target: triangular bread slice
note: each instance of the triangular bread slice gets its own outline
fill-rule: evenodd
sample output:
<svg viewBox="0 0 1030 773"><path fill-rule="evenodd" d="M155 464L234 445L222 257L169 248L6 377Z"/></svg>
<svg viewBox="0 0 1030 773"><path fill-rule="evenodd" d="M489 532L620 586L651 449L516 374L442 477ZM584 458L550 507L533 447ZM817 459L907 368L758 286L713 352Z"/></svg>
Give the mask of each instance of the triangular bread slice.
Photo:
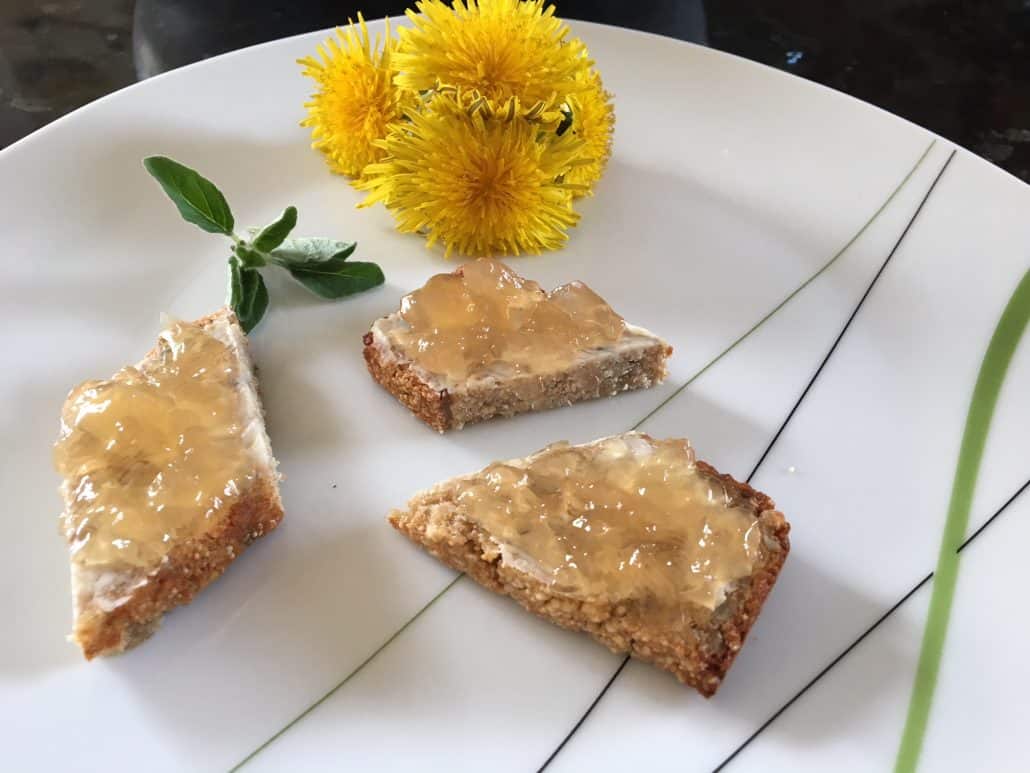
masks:
<svg viewBox="0 0 1030 773"><path fill-rule="evenodd" d="M165 612L191 601L198 592L220 576L250 543L277 527L283 515L277 467L266 430L255 374L244 333L233 311L224 309L194 323L227 347L235 360L237 379L225 383L245 420L240 437L245 442L246 467L253 470L246 485L222 514L212 517L202 533L174 544L166 555L154 565L145 567L99 566L71 562L71 583L74 617L71 640L80 646L87 659L121 652L148 638L157 628ZM162 341L136 367L143 372L160 357ZM69 508L75 482L66 478L60 489ZM217 378L217 374L207 373L204 378Z"/></svg>
<svg viewBox="0 0 1030 773"><path fill-rule="evenodd" d="M408 327L400 310L375 321L363 339L366 365L373 378L426 424L441 432L497 417L509 417L520 413L550 409L633 390L649 388L663 381L667 374L667 362L673 348L649 330L627 322L619 339L606 346L581 350L568 366L551 372L539 373L513 373L500 362L486 371L461 380L456 380L426 367L417 354L399 345L396 333ZM523 280L509 268L500 263L505 271ZM453 272L460 275L462 267Z"/></svg>
<svg viewBox="0 0 1030 773"><path fill-rule="evenodd" d="M529 457L500 462L476 473L451 479L413 497L405 509L392 511L387 519L398 530L451 567L462 572L490 590L512 598L529 611L565 628L585 632L615 652L626 653L670 672L708 698L717 691L757 617L789 552L789 525L769 497L700 461L694 461L688 442L681 440L656 441L643 433L628 433L577 446L554 444ZM660 469L649 479L654 486L683 473L697 475L709 499L696 501L731 502L756 556L745 572L722 585L699 605L679 594L673 622L654 603L653 586L643 588L635 575L615 590L603 580L573 591L559 579L561 573L520 542L527 526L544 518L563 521L568 527L559 541L534 542L535 549L545 552L554 544L560 556L572 546L570 534L581 534L601 510L592 481L588 481L589 501L573 506L568 492L537 498L534 491L557 492L555 481L581 474L560 459L538 489L524 482L533 477L530 464L575 450L597 450L599 488L625 481L626 461L652 453L656 443L682 445L692 461ZM500 494L501 500L488 500L487 511L499 514L488 524L471 510L469 493L477 484ZM639 542L618 540L616 550L631 556L655 546L652 526ZM592 527L604 534L628 512L620 500L617 508L605 510ZM563 558L583 562L583 555L600 555L604 541L573 546L584 551ZM524 486L516 496L496 487L504 478ZM700 539L719 540L717 519L714 532L702 531Z"/></svg>

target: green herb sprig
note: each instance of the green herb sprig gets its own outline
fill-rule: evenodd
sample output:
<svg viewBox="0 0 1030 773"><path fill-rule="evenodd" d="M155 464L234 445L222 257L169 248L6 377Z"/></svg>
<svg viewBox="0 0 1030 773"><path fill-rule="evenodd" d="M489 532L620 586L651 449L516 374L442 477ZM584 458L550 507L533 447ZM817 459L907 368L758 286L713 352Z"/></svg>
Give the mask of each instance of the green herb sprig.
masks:
<svg viewBox="0 0 1030 773"><path fill-rule="evenodd" d="M210 233L222 234L232 240L232 251L228 261L228 304L236 314L245 332L249 333L263 317L269 305L269 294L259 269L268 265L282 268L314 294L326 299L336 299L361 292L383 284L385 277L379 266L373 262L347 261L356 248L356 243L322 238L287 238L297 223L297 210L294 206L287 207L278 219L261 229L248 229L248 240L236 235L234 216L224 196L216 186L193 169L164 156L150 156L142 162L176 206L183 219Z"/></svg>

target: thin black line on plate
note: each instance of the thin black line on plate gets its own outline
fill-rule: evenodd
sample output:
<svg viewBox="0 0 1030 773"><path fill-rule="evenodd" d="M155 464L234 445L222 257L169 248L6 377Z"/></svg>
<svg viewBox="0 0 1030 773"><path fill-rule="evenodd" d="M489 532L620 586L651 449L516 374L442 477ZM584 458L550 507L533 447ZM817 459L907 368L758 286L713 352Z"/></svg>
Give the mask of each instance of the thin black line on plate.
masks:
<svg viewBox="0 0 1030 773"><path fill-rule="evenodd" d="M771 716L725 759L712 772L719 773L745 748L796 701L894 613L903 604L932 578L933 572L927 575L870 626L853 642L838 655Z"/></svg>
<svg viewBox="0 0 1030 773"><path fill-rule="evenodd" d="M757 330L797 295L826 271L863 235L877 218L890 204L922 164L936 144L936 140L932 140L912 167L878 208L872 214L856 233L820 268L785 297L751 327L731 343L713 359L692 376L633 426L630 430L635 430L651 418L677 397L691 384Z"/></svg>
<svg viewBox="0 0 1030 773"><path fill-rule="evenodd" d="M277 732L230 769L229 773L234 773L240 769L318 707L361 671L365 666L398 637L413 623L460 580L463 574L459 574L455 577L439 592L420 609L402 626L381 644L363 661L345 676L334 686Z"/></svg>
<svg viewBox="0 0 1030 773"><path fill-rule="evenodd" d="M625 656L618 667L600 692L572 729L566 736L537 771L543 771L560 752L567 743L590 714L595 706L603 697L612 683L616 680L630 660L629 656Z"/></svg>
<svg viewBox="0 0 1030 773"><path fill-rule="evenodd" d="M835 350L871 291L902 243L947 168L956 154L954 149L950 154L940 169L911 217L882 264L865 291L815 373L762 454L754 468L746 479L749 484L767 457L770 451L795 413ZM608 681L581 717L555 750L538 770L537 773L542 773L556 757L589 716L615 682L629 661L630 657L626 656L614 674ZM802 285L783 302L778 306L777 310L798 292L827 268L831 265L829 263L809 280ZM675 392L672 397L678 395L683 389L704 372L704 368L682 387ZM917 168L930 149L929 147L917 163ZM652 414L665 405L669 400L665 400ZM827 672L838 661L834 661L826 668ZM639 427L651 414L636 425ZM908 180L915 168L904 179ZM892 195L892 197L900 190L900 186ZM840 253L830 261L836 260ZM730 348L736 345L736 341ZM821 674L815 678L821 678ZM774 720L775 716L768 721ZM756 733L761 731L761 727ZM721 764L726 764L728 760ZM849 244L853 243L854 239ZM749 740L744 745L748 744Z"/></svg>
<svg viewBox="0 0 1030 773"><path fill-rule="evenodd" d="M635 424L631 429L636 429L660 411L687 388L692 383L765 323L806 287L834 264L864 233L897 196L930 154L936 143L935 138L927 146L909 170L879 207L875 210L857 232L819 269L790 293L746 331ZM458 582L465 574L459 574L399 629L331 689L234 766L228 773L234 773L274 742L341 688ZM606 686L572 731L548 760L544 767L552 760L583 721L607 690ZM628 661L627 657L609 681L610 685Z"/></svg>
<svg viewBox="0 0 1030 773"><path fill-rule="evenodd" d="M871 625L865 631L807 683L773 714L714 769L712 773L720 773L753 741L853 650L933 578L935 573L931 572L924 577ZM960 553L977 538L1030 487L1030 478L1021 486L955 551Z"/></svg>
<svg viewBox="0 0 1030 773"><path fill-rule="evenodd" d="M982 532L1011 504L1030 486L1030 479L1028 479L1006 502L971 535L961 544L957 550L960 553L970 544L979 537Z"/></svg>
<svg viewBox="0 0 1030 773"><path fill-rule="evenodd" d="M953 149L937 174L917 208L862 296L827 353L795 404L758 460L747 479L749 483L761 466L802 403L835 351L860 310L917 219L957 152Z"/></svg>

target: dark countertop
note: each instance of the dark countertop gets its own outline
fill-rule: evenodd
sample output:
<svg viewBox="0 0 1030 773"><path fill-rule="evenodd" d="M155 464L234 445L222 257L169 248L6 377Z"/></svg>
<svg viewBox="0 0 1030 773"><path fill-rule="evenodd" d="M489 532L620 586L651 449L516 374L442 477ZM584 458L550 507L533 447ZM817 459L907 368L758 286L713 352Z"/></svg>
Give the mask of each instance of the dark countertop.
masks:
<svg viewBox="0 0 1030 773"><path fill-rule="evenodd" d="M569 18L589 19L673 35L724 50L815 80L880 106L957 142L1030 183L1030 0L843 0L837 4L806 0L693 0L633 0L557 0L558 13ZM409 0L295 0L288 2L253 0L4 0L0 7L0 148L78 106L156 72L245 45L336 24L361 8L368 18L399 14Z"/></svg>

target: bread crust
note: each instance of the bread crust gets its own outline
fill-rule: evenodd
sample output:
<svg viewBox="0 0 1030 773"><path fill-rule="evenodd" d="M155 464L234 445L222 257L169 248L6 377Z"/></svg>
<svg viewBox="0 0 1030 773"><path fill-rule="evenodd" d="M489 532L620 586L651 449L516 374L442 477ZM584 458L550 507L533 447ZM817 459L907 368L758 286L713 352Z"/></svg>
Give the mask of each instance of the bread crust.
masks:
<svg viewBox="0 0 1030 773"><path fill-rule="evenodd" d="M584 601L558 594L542 581L503 562L499 546L475 523L464 518L453 504L455 478L413 498L406 509L392 512L387 519L396 529L454 569L463 572L488 589L514 599L527 610L564 628L585 632L614 652L625 653L668 671L706 697L715 695L745 640L775 582L789 551L789 524L769 497L702 462L697 463L702 472L722 480L731 494L753 503L763 538L760 560L750 577L737 582L724 601L702 624L692 620L686 628L673 631L651 622L633 600L605 601Z"/></svg>
<svg viewBox="0 0 1030 773"><path fill-rule="evenodd" d="M454 391L434 387L415 363L387 349L384 341L377 341L371 331L363 336L363 355L370 374L374 379L425 423L441 432L497 417L507 417L526 412L544 410L652 386L665 379L667 359L673 351L669 345L657 338L643 346L616 353L598 354L560 372L543 376L529 375L512 376L503 380L471 382Z"/></svg>
<svg viewBox="0 0 1030 773"><path fill-rule="evenodd" d="M411 411L414 415L434 429L440 432L453 428L453 420L451 410L451 397L447 389L436 389L420 376L411 363L384 357L382 349L374 345L372 332L368 332L363 337L363 354L368 369L373 378Z"/></svg>
<svg viewBox="0 0 1030 773"><path fill-rule="evenodd" d="M213 531L186 541L172 550L156 572L150 575L142 571L122 572L121 579L125 588L130 589L126 602L107 612L88 591L74 601L78 611L72 637L80 646L86 659L123 652L145 640L157 629L164 614L174 608L191 602L197 593L220 576L226 569L252 542L277 527L283 516L277 481L263 475L241 497ZM132 589L133 584L145 580L138 588Z"/></svg>
<svg viewBox="0 0 1030 773"><path fill-rule="evenodd" d="M224 516L205 534L186 540L172 549L157 567L145 569L90 568L72 562L72 581L75 618L71 639L80 646L86 659L119 653L142 642L156 631L164 614L175 607L190 603L197 593L217 578L253 541L277 527L283 516L274 459L269 458L267 468L256 470L254 480ZM244 337L232 310L223 309L196 321L205 327L224 321L238 332L240 366L252 369ZM146 355L141 365L156 358L160 352L160 343ZM254 386L257 409L263 421L263 410L256 392L256 380Z"/></svg>

